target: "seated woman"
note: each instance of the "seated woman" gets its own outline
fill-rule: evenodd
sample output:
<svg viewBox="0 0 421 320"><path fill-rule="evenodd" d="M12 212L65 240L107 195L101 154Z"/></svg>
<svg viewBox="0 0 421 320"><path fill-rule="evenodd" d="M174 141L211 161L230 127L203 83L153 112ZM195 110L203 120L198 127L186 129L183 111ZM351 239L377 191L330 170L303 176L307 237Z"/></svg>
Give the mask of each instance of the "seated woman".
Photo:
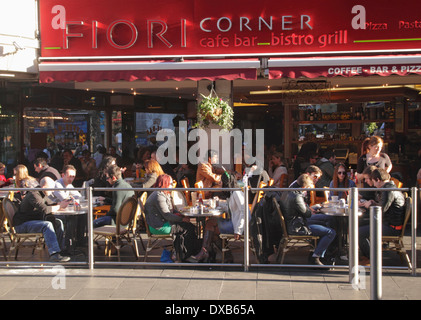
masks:
<svg viewBox="0 0 421 320"><path fill-rule="evenodd" d="M33 177L29 175L27 167L25 165L19 164L14 169L13 168L14 172L16 187L19 188L34 188L39 186L39 184L37 180ZM23 192L15 193L14 198L15 200L20 201L22 200L27 191L21 191Z"/></svg>
<svg viewBox="0 0 421 320"><path fill-rule="evenodd" d="M280 188L284 187L280 185L282 175L287 174L289 174L285 165L285 161L281 153L277 152L274 152L272 156L270 161L270 165L268 173L270 177L274 180L273 187Z"/></svg>
<svg viewBox="0 0 421 320"><path fill-rule="evenodd" d="M157 182L157 178L162 175L164 174L164 172L161 166L157 161L153 159L150 159L145 162L145 171L146 173L144 182L140 184L141 185L137 184L135 185L144 188L150 188Z"/></svg>
<svg viewBox="0 0 421 320"><path fill-rule="evenodd" d="M345 164L341 163L338 163L335 167L333 178L329 186L329 188L351 188L356 187L355 182L349 179L348 177L347 170ZM333 195L338 196L339 199L346 199L348 195L348 192L338 191L330 191L329 195L329 199L331 199Z"/></svg>
<svg viewBox="0 0 421 320"><path fill-rule="evenodd" d="M96 175L93 182L92 187L104 188L111 187L107 180L107 172L110 167L116 164L116 159L113 157L108 155L104 155L101 162ZM93 194L95 196L111 197L111 192L107 191L94 191Z"/></svg>
<svg viewBox="0 0 421 320"><path fill-rule="evenodd" d="M305 188L314 188L313 181L308 174L303 174L296 180L299 187L305 190L289 191L286 203L287 209L284 214L288 230L292 229L293 222L297 218L301 219L304 225L308 227L312 234L320 237L311 259L311 263L318 265L324 265L319 259L324 257L327 250L330 245L336 237L336 233L334 229L320 224L318 222L313 224L310 218L316 213L305 201L306 193Z"/></svg>
<svg viewBox="0 0 421 320"><path fill-rule="evenodd" d="M166 190L154 191L148 197L145 204L145 214L147 223L152 234L169 234L174 233L174 226L177 226L177 232L183 232L185 240L185 252L177 252L181 260L187 260L192 255L197 253L200 249L200 242L198 246L195 241L197 237L194 224L190 223L190 218L182 216L172 205L171 192ZM171 176L165 174L159 176L153 186L155 188L171 188L173 181ZM176 251L179 250L176 246Z"/></svg>
<svg viewBox="0 0 421 320"><path fill-rule="evenodd" d="M203 241L201 250L198 255L191 257L197 262L205 260L209 257L209 250L212 243L220 241L219 234L234 234L236 240L240 239L240 236L243 235L244 229L245 218L244 207L244 195L242 191L229 191L225 193L230 214L230 219L217 218L211 218L206 221ZM226 172L221 177L223 188L238 188L236 177ZM231 252L227 250L226 257L228 263L233 260ZM249 221L251 217L249 210L247 212ZM217 247L220 247L217 242Z"/></svg>

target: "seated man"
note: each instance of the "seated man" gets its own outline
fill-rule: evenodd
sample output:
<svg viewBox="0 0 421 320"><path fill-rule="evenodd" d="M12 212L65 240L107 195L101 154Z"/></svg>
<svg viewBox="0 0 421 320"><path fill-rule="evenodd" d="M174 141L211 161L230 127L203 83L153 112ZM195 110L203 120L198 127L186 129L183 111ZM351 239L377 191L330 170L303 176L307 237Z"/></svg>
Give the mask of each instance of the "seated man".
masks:
<svg viewBox="0 0 421 320"><path fill-rule="evenodd" d="M382 206L382 234L386 236L395 236L401 233L405 212L405 199L403 193L399 191L386 190L392 188L396 188L396 185L390 179L390 174L384 169L379 168L374 170L371 176L371 180L375 187L380 189L380 199L378 204L374 200L364 201L364 207L368 209L371 205ZM359 244L362 255L360 263L364 265L369 263L370 253L370 244L369 240L370 236L370 224L359 227Z"/></svg>
<svg viewBox="0 0 421 320"><path fill-rule="evenodd" d="M65 188L70 190L68 191L62 190L58 190L53 192L53 196L60 201L62 201L66 199L78 199L82 198L82 196L79 192L75 190L70 189L74 189L73 182L76 176L76 170L74 166L72 165L65 165L63 169L62 177L55 182L55 187L58 188Z"/></svg>
<svg viewBox="0 0 421 320"><path fill-rule="evenodd" d="M335 238L336 234L335 230L326 226L319 224L311 224L310 219L315 212L305 201L306 194L305 190L289 191L286 204L287 209L284 214L288 230L290 230L293 222L297 217L301 217L304 225L308 227L312 234L321 237L312 256L311 263L319 265L324 265L320 260L321 257L324 257L325 253L329 246ZM304 189L309 188L314 188L313 180L308 174L303 174L296 180L299 187Z"/></svg>
<svg viewBox="0 0 421 320"><path fill-rule="evenodd" d="M122 179L122 175L121 168L116 165L111 165L108 169L106 175L107 180L111 186L117 190L112 191L112 199L102 197L98 197L99 200L111 205L110 209L105 216L97 218L93 222L93 227L95 228L100 227L106 225L110 225L115 224L116 220L117 213L120 207L126 200L134 195L134 191L130 190L118 190L119 189L132 189L131 185Z"/></svg>
<svg viewBox="0 0 421 320"><path fill-rule="evenodd" d="M224 170L215 167L212 165L218 163L218 154L214 150L209 150L207 154L207 162L200 162L197 169L196 176L196 182L203 181L203 188L221 187L222 185L221 180L221 176L224 172ZM205 197L209 197L211 195L210 191L205 192Z"/></svg>
<svg viewBox="0 0 421 320"><path fill-rule="evenodd" d="M56 218L50 213L58 211L61 208L67 207L69 201L62 201L57 204L48 197L52 192L47 190L43 191L37 188L34 190L28 191L23 199L17 212L14 216L13 222L16 232L21 233L43 233L50 257L50 262L66 262L70 260L70 258L60 254L64 239L63 236L64 230L62 221ZM54 188L55 185L53 180L48 177L44 177L40 182L41 188Z"/></svg>
<svg viewBox="0 0 421 320"><path fill-rule="evenodd" d="M49 166L46 159L44 158L37 158L34 162L34 168L35 170L38 174L37 180L39 181L46 176L47 176L51 178L55 181L61 178L60 173L53 167Z"/></svg>

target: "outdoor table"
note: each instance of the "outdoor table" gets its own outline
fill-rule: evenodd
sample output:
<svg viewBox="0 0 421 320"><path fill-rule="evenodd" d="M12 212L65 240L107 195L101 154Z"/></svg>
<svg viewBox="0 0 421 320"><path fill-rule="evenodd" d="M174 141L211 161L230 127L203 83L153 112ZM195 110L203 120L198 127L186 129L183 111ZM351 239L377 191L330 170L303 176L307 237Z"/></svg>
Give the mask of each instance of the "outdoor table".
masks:
<svg viewBox="0 0 421 320"><path fill-rule="evenodd" d="M197 236L202 239L202 231L204 228L206 219L210 217L220 217L223 213L224 215L224 210L218 207L219 208L212 209L208 207L204 206L204 210L203 213L200 213L198 208L197 212L190 212L192 207L188 206L181 209L180 212L183 216L194 218L196 219L197 232Z"/></svg>
<svg viewBox="0 0 421 320"><path fill-rule="evenodd" d="M74 255L76 252L76 247L84 246L87 242L87 222L88 204L86 200L82 200L80 203L80 209L78 210L73 206L68 206L67 208L58 210L58 211L53 213L55 217L63 221L64 226L65 238L65 250Z"/></svg>

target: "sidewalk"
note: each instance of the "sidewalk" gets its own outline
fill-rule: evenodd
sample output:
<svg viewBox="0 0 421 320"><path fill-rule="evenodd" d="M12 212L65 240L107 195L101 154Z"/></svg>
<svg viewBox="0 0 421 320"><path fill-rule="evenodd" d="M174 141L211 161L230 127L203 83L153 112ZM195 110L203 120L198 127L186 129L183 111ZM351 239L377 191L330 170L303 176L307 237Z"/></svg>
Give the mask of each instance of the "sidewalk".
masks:
<svg viewBox="0 0 421 320"><path fill-rule="evenodd" d="M283 269L278 270L268 269L246 271L204 267L198 268L131 268L95 268L94 270L56 267L50 268L0 268L0 300L164 300L169 303L178 300L331 300L370 300L370 276L368 271L365 283L366 289L354 290L349 282L348 271L295 270ZM421 276L414 277L407 271L394 271L383 271L383 299L404 300L414 300L421 299Z"/></svg>

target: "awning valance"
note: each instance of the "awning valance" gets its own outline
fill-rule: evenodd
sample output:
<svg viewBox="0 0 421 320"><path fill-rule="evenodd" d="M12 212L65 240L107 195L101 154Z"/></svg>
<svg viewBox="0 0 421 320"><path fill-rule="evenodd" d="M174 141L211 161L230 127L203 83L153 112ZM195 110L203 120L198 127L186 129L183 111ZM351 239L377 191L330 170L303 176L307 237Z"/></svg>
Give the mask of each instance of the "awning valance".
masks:
<svg viewBox="0 0 421 320"><path fill-rule="evenodd" d="M40 65L40 83L50 83L56 81L65 82L74 81L78 82L89 81L117 81L121 80L130 81L141 80L145 81L158 80L177 80L179 81L188 79L197 81L202 79L215 80L220 79L233 80L237 79L254 80L257 78L257 70L260 66L260 61L257 59L229 59L225 60L199 60L180 62L156 61L132 61L80 62L42 62Z"/></svg>
<svg viewBox="0 0 421 320"><path fill-rule="evenodd" d="M344 77L377 75L381 76L418 74L421 75L421 55L394 55L392 56L354 56L303 58L270 59L268 62L269 74L269 79L292 78L298 78L303 77L307 78L328 77L342 76Z"/></svg>

